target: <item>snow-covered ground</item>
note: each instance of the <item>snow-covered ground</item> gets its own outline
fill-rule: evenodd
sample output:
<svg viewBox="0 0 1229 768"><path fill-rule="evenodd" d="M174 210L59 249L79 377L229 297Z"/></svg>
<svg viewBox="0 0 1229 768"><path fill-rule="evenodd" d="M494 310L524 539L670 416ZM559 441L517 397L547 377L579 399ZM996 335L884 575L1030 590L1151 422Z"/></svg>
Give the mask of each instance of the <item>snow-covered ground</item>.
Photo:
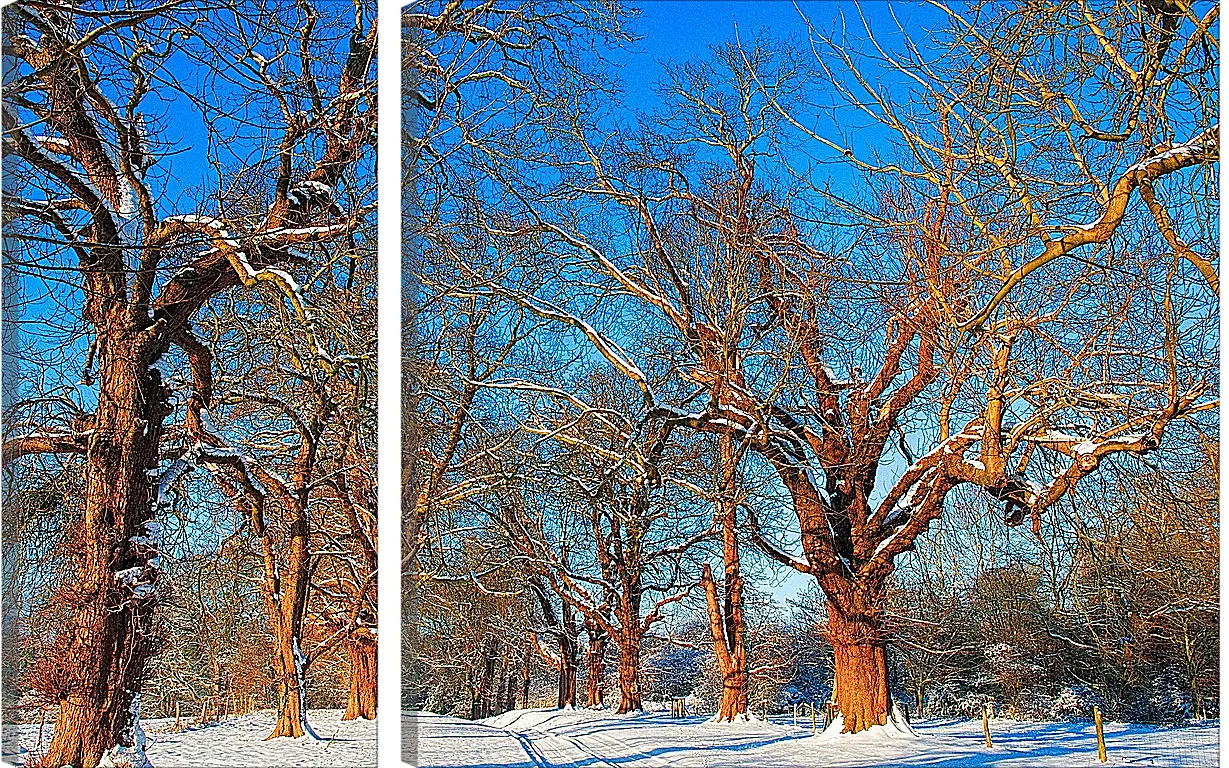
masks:
<svg viewBox="0 0 1229 768"><path fill-rule="evenodd" d="M915 723L916 736L882 730L853 736L830 733L813 736L809 726L793 728L790 718L750 724L712 726L699 717L673 720L664 714L615 715L611 712L522 710L475 722L426 713L403 713L407 761L422 768L545 768L812 768L816 766L926 766L948 768L991 766L998 768L1098 766L1095 733L1092 723L1021 722L1002 719L991 720L993 748L987 750L980 721L926 720ZM1106 723L1109 764L1193 768L1217 766L1218 727L1214 725L1177 729Z"/></svg>
<svg viewBox="0 0 1229 768"><path fill-rule="evenodd" d="M142 720L148 740L147 755L155 768L275 768L343 766L353 768L376 765L376 721L358 720L341 722L342 710L310 710L307 719L321 740L280 738L272 741L263 741L274 728L274 712L264 711L214 724L173 732L174 719ZM2 758L6 764L22 766L28 753L38 751L39 725L17 725L5 724ZM51 739L51 724L43 729L44 744Z"/></svg>

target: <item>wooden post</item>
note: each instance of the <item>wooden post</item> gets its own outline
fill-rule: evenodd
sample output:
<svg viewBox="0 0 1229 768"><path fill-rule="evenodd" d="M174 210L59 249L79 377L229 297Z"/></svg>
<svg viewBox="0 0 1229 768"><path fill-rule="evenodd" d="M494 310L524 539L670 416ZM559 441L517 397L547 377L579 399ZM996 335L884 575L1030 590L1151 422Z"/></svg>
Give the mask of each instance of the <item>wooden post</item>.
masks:
<svg viewBox="0 0 1229 768"><path fill-rule="evenodd" d="M1104 736L1102 717L1098 706L1094 706L1094 719L1097 742L1098 758L1099 762L1103 763L1107 762L1107 754Z"/></svg>
<svg viewBox="0 0 1229 768"><path fill-rule="evenodd" d="M46 719L46 710L44 707L40 707L40 721L38 745L39 750L41 753L44 741L44 730Z"/></svg>
<svg viewBox="0 0 1229 768"><path fill-rule="evenodd" d="M175 709L175 730L177 731L181 730L181 704L177 699Z"/></svg>
<svg viewBox="0 0 1229 768"><path fill-rule="evenodd" d="M813 734L817 733L817 716L815 706L815 702L811 702L811 715Z"/></svg>
<svg viewBox="0 0 1229 768"><path fill-rule="evenodd" d="M207 708L208 704L206 699L202 699L202 706L201 711L198 722L203 725L206 721L207 712Z"/></svg>
<svg viewBox="0 0 1229 768"><path fill-rule="evenodd" d="M982 710L982 719L986 748L989 749L993 748L989 724L988 709L984 704Z"/></svg>

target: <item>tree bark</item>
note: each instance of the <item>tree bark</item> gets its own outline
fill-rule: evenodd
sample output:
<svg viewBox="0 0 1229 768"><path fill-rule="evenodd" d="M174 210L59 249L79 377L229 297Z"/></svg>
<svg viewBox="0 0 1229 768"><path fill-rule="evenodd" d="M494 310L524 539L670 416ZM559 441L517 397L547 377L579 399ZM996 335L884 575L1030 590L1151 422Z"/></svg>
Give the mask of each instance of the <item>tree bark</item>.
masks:
<svg viewBox="0 0 1229 768"><path fill-rule="evenodd" d="M558 672L558 683L557 708L562 709L574 709L577 701L577 687L578 655L575 638L566 631L560 635L559 643L560 651L560 664Z"/></svg>
<svg viewBox="0 0 1229 768"><path fill-rule="evenodd" d="M618 641L620 653L618 667L620 690L620 702L617 713L622 714L643 709L639 681L639 661L641 638L640 634L633 626L629 628L626 623Z"/></svg>
<svg viewBox="0 0 1229 768"><path fill-rule="evenodd" d="M342 720L351 720L361 718L371 720L376 718L377 694L377 644L376 637L369 628L361 627L348 637L348 648L351 665L349 699Z"/></svg>
<svg viewBox="0 0 1229 768"><path fill-rule="evenodd" d="M157 568L152 562L158 551L147 539L155 508L149 473L158 471L158 447L164 419L169 415L168 396L157 369L149 368L156 354L127 331L99 332L99 400L84 469L86 489L83 516L71 534L76 560L76 580L60 589L57 597L72 607L71 623L55 656L66 670L55 684L59 706L54 733L45 756L48 765L93 768L112 747L138 747L139 727L135 704L150 654Z"/></svg>
<svg viewBox="0 0 1229 768"><path fill-rule="evenodd" d="M733 722L738 718L746 719L748 707L746 653L741 626L737 633L727 633L731 616L723 611L717 593L717 589L712 577L710 565L703 565L702 578L715 653L723 683L721 699L716 717L716 722ZM741 625L741 608L738 613L738 621Z"/></svg>
<svg viewBox="0 0 1229 768"><path fill-rule="evenodd" d="M723 599L719 599L717 588L708 563L703 566L702 578L714 649L723 681L722 696L715 722L732 722L738 719L747 719L748 699L748 676L742 591L745 583L741 575L737 533L737 501L733 493L733 486L736 476L736 461L733 438L727 434L720 437L721 473L716 515L721 525L725 576Z"/></svg>
<svg viewBox="0 0 1229 768"><path fill-rule="evenodd" d="M295 518L291 524L285 568L280 571L274 561L273 545L262 520L255 533L261 537L266 559L264 590L267 610L274 637L274 666L279 688L278 716L273 730L266 740L282 737L300 738L306 735L318 738L307 723L305 676L307 659L301 648L308 582L308 524L306 516L297 505L291 505Z"/></svg>
<svg viewBox="0 0 1229 768"><path fill-rule="evenodd" d="M521 709L528 709L531 683L532 644L527 643L524 651L522 672L521 689Z"/></svg>
<svg viewBox="0 0 1229 768"><path fill-rule="evenodd" d="M605 678L605 654L608 641L608 635L602 628L593 626L592 622L586 622L586 629L589 641L586 653L587 676L586 685L586 708L601 708L605 706L604 698Z"/></svg>
<svg viewBox="0 0 1229 768"><path fill-rule="evenodd" d="M830 583L825 589L829 602L828 636L834 650L835 695L837 707L843 718L843 733L856 733L876 725L885 725L890 717L891 703L886 666L886 637L882 627L886 595L882 585L866 585L846 581L842 583Z"/></svg>

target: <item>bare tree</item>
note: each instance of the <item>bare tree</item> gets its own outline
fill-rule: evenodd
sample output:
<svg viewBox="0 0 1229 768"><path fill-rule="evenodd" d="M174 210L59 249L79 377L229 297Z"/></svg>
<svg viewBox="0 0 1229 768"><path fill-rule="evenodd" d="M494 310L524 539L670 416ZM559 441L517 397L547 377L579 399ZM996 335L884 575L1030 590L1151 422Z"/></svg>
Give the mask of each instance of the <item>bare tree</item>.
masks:
<svg viewBox="0 0 1229 768"><path fill-rule="evenodd" d="M514 443L517 453L506 462L508 491L498 517L523 569L541 578L560 600L581 614L588 625L602 629L619 650L620 713L641 709L640 654L646 633L666 616L666 609L686 597L695 586L682 576L683 561L696 544L710 537L711 526L702 522L691 497L692 484L671 469L678 463L679 447L671 445L671 428L657 424L634 425L620 410L629 394L611 390L609 377L599 377L593 382L594 402L563 389L545 388L523 381L492 382L486 386L520 394L529 417L520 428L536 440ZM538 485L547 477L556 487Z"/></svg>
<svg viewBox="0 0 1229 768"><path fill-rule="evenodd" d="M149 655L158 568L157 517L182 462L160 471L173 389L159 363L179 353L189 360L194 383L185 413L190 434L214 400L213 355L195 336L191 321L203 305L236 289L274 289L298 317L307 338L314 344L313 318L300 286L283 268L300 262L314 244L345 240L366 213L366 189L354 172L372 140L374 112L365 108L373 87L371 10L360 8L340 59L332 55L336 25L319 23L323 15L308 3L271 7L234 4L203 14L175 3L144 10L98 14L72 3L6 8L3 21L17 69L4 98L4 148L27 183L28 194L8 200L20 237L31 237L29 269L62 278L75 275L76 310L91 341L84 369L97 405L82 409L68 428L39 429L5 439L5 462L46 451L84 455L84 510L71 535L75 577L60 590L73 615L57 641L66 664L57 694L60 709L47 760L56 765L90 766L129 748L144 762L137 701ZM173 56L190 56L231 78L238 105L198 102L216 138L261 144L276 160L259 168L228 167L220 161L216 211L202 199L178 214L159 191L157 165L171 148L150 130L144 111L151 96L173 87L162 73ZM244 116L226 108L265 114L280 129L259 137L243 135ZM329 370L339 364L318 347L310 364Z"/></svg>

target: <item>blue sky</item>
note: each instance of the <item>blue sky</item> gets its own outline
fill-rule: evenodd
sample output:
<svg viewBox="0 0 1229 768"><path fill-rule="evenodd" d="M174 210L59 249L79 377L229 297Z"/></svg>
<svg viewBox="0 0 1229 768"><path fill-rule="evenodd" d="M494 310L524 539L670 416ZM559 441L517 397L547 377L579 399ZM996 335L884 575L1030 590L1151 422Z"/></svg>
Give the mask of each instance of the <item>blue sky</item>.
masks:
<svg viewBox="0 0 1229 768"><path fill-rule="evenodd" d="M775 35L805 34L802 13L819 29L828 31L844 17L851 34L856 35L862 30L857 8L866 16L875 32L889 37L898 36L896 21L915 32L933 28L942 23L941 14L931 7L919 2L865 2L857 6L851 3L820 1L796 3L786 0L662 0L632 4L641 14L634 26L643 37L632 55L626 57L625 77L630 90L647 90L661 73L660 60L684 60L705 54L709 46L732 40L736 33L746 38L761 30L771 30Z"/></svg>

